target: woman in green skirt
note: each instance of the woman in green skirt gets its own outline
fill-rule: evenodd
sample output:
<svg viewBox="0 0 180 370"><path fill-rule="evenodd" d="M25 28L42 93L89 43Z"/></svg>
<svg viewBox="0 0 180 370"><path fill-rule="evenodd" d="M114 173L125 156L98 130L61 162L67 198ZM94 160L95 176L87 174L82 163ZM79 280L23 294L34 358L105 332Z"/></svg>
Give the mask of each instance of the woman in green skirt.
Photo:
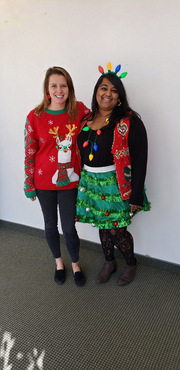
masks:
<svg viewBox="0 0 180 370"><path fill-rule="evenodd" d="M114 256L114 245L120 251L126 261L126 265L118 280L118 284L122 286L131 282L134 278L137 267L137 261L134 255L134 248L132 235L127 231L127 227L136 213L142 210L146 211L150 209L150 205L147 199L144 189L147 161L147 136L145 127L138 114L130 108L127 99L125 90L121 80L127 73L122 73L119 77L117 74L121 68L119 64L113 73L111 70L111 65L109 62L107 66L108 72L104 73L103 67L99 67L99 71L102 73L95 86L92 101L92 113L86 116L80 133L77 140L83 166L78 191L76 221L93 224L92 226L99 228L99 233L105 260L102 268L97 277L96 282L100 284L108 281L112 273L116 271L117 267L117 263Z"/></svg>

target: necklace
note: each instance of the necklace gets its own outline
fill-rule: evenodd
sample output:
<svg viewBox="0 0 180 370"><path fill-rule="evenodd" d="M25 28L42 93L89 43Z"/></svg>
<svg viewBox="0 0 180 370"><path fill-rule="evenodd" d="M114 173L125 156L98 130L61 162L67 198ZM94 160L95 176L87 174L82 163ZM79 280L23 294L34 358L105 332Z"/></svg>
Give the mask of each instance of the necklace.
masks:
<svg viewBox="0 0 180 370"><path fill-rule="evenodd" d="M95 152L99 150L97 143L96 144L97 137L101 135L101 129L105 123L108 124L109 124L109 118L106 118L103 122L99 129L96 131L96 135L94 141L91 141L90 138L92 130L92 126L94 122L94 120L91 124L89 128L89 126L85 126L82 130L88 132L88 137L86 141L84 141L83 146L84 148L91 144L91 150L89 156L89 160L92 161L94 157L93 153L93 149Z"/></svg>

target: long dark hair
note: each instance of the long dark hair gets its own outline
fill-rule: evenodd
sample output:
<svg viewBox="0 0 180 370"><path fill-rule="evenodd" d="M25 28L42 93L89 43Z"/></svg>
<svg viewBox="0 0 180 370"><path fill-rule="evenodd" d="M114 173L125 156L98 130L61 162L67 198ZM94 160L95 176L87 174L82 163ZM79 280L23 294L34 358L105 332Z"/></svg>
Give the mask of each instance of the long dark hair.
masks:
<svg viewBox="0 0 180 370"><path fill-rule="evenodd" d="M96 95L98 88L102 82L104 78L107 78L113 85L117 90L121 104L120 106L117 105L113 110L110 117L109 121L109 125L114 125L122 118L128 116L131 111L131 114L139 115L134 111L133 111L129 105L125 89L122 82L116 74L110 73L106 73L108 74L101 75L96 84L94 88L94 90L92 98L91 108L92 112L91 119L93 120L98 111L98 104L96 99Z"/></svg>

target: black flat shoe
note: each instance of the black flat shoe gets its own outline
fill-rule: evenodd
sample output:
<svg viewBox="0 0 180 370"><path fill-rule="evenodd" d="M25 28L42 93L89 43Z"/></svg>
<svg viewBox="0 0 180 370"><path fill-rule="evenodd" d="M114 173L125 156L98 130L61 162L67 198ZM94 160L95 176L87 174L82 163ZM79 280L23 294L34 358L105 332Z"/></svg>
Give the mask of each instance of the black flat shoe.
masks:
<svg viewBox="0 0 180 370"><path fill-rule="evenodd" d="M58 270L55 271L54 279L55 281L58 285L62 285L65 281L65 267L64 265L64 269Z"/></svg>
<svg viewBox="0 0 180 370"><path fill-rule="evenodd" d="M85 278L82 271L75 272L75 273L74 275L73 270L72 272L74 277L75 284L80 287L84 286L85 284Z"/></svg>

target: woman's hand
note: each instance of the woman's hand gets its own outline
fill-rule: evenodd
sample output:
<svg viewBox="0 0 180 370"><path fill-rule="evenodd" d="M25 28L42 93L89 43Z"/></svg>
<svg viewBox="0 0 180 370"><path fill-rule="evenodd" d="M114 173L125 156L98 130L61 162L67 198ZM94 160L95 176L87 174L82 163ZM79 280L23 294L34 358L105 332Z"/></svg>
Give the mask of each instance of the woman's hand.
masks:
<svg viewBox="0 0 180 370"><path fill-rule="evenodd" d="M140 211L141 210L141 206L135 205L130 204L131 209L130 210L131 212Z"/></svg>
<svg viewBox="0 0 180 370"><path fill-rule="evenodd" d="M36 199L36 197L31 197L31 199L30 197L31 201L35 201Z"/></svg>

